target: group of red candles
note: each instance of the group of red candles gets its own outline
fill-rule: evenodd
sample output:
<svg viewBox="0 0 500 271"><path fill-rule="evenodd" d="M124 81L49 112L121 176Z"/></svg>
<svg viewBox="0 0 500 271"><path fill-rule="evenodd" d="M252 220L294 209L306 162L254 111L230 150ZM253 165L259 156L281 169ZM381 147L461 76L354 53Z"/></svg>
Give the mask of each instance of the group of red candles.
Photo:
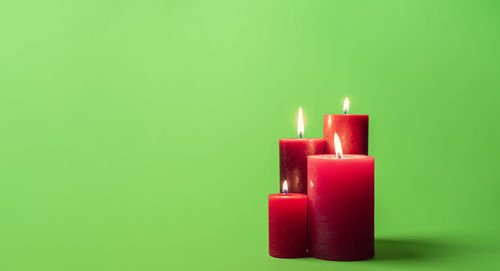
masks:
<svg viewBox="0 0 500 271"><path fill-rule="evenodd" d="M348 115L349 101L346 97L343 114L324 114L324 138L303 138L304 132L302 109L299 109L298 126L298 139L279 139L280 167L280 189L282 193L269 195L269 254L274 257L283 258L294 258L310 256L321 259L339 261L351 261L368 259L374 256L374 157L368 155L368 115Z"/></svg>

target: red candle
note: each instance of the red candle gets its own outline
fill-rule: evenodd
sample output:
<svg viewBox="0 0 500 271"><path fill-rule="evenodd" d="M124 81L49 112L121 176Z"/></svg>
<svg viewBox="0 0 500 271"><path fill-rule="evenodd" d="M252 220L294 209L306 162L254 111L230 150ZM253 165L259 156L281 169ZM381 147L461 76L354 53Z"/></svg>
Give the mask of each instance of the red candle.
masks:
<svg viewBox="0 0 500 271"><path fill-rule="evenodd" d="M374 253L374 157L365 155L356 155L326 154L309 156L308 161L309 186L308 191L308 237L309 255L320 259L340 261L351 261L367 259L373 257Z"/></svg>
<svg viewBox="0 0 500 271"><path fill-rule="evenodd" d="M324 138L326 141L326 149L325 153L331 154L335 154L334 137L334 133L337 133L342 143L343 152L347 154L368 154L368 131L369 115L348 115L349 105L349 101L346 97L344 105L343 115L337 114L324 114Z"/></svg>
<svg viewBox="0 0 500 271"><path fill-rule="evenodd" d="M269 252L270 256L280 258L292 258L305 257L307 254L307 195L295 193L282 193L278 194L272 194L268 196L269 212Z"/></svg>
<svg viewBox="0 0 500 271"><path fill-rule="evenodd" d="M325 140L321 138L303 138L304 132L304 127L302 109L299 108L298 122L297 129L299 139L280 139L279 142L280 170L280 191L283 191L283 183L286 179L288 183L289 191L292 193L300 193L307 194L307 155L323 154L325 147Z"/></svg>

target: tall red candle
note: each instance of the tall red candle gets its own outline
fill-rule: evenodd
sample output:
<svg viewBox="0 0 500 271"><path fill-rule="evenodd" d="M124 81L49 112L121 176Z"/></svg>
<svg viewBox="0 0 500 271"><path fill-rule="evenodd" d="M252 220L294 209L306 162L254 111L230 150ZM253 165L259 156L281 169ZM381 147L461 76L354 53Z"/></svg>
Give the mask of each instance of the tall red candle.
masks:
<svg viewBox="0 0 500 271"><path fill-rule="evenodd" d="M344 104L344 115L336 114L324 114L324 127L323 131L326 144L325 153L331 154L335 153L334 138L334 133L337 133L342 143L343 152L347 154L368 154L368 131L369 115L348 115L347 113L349 109L349 101L346 97Z"/></svg>
<svg viewBox="0 0 500 271"><path fill-rule="evenodd" d="M308 155L320 154L324 154L325 143L324 139L318 138L304 138L302 139L280 139L279 142L280 166L280 190L282 189L284 180L288 181L290 192L307 194L307 159Z"/></svg>
<svg viewBox="0 0 500 271"><path fill-rule="evenodd" d="M269 254L274 257L281 258L292 258L305 257L307 254L307 195L295 193L282 193L278 194L272 194L268 196L269 212Z"/></svg>
<svg viewBox="0 0 500 271"><path fill-rule="evenodd" d="M308 192L308 239L309 255L320 259L340 261L351 261L368 259L374 256L374 157L365 155L345 155L340 160L336 155L327 154L308 156L308 162L309 185Z"/></svg>
<svg viewBox="0 0 500 271"><path fill-rule="evenodd" d="M302 110L300 107L299 110L297 130L299 138L295 139L279 139L279 146L280 168L280 192L283 188L283 183L286 179L288 183L289 192L294 193L300 193L307 194L307 155L323 154L325 149L325 140L322 138L302 138L304 134L304 126L303 121Z"/></svg>

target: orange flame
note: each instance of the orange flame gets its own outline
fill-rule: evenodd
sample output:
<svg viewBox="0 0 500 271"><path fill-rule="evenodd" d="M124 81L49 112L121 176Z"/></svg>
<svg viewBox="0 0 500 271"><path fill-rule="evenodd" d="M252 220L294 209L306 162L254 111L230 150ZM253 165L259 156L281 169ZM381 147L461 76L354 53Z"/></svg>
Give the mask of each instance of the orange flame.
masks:
<svg viewBox="0 0 500 271"><path fill-rule="evenodd" d="M283 184L282 193L288 194L288 187L286 179Z"/></svg>
<svg viewBox="0 0 500 271"><path fill-rule="evenodd" d="M350 103L348 98L346 97L344 101L343 110L343 114L347 114L349 110L349 107Z"/></svg>
<svg viewBox="0 0 500 271"><path fill-rule="evenodd" d="M343 158L343 153L341 143L337 133L335 133L334 136L334 140L335 152L336 158L340 158L339 159Z"/></svg>
<svg viewBox="0 0 500 271"><path fill-rule="evenodd" d="M303 138L304 136L304 124L302 108L300 106L299 108L298 118L297 125L297 133L299 138Z"/></svg>

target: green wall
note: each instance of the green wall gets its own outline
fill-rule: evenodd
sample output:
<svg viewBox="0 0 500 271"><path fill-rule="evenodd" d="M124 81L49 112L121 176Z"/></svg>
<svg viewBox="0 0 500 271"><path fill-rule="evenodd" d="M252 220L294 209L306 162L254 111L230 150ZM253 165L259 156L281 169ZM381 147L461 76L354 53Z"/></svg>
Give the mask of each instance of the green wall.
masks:
<svg viewBox="0 0 500 271"><path fill-rule="evenodd" d="M207 1L46 1L0 1L0 269L8 271L111 270L127 271L216 269L239 270L487 270L500 268L500 182L499 177L500 97L500 1L281 1ZM306 121L306 137L322 137L322 114L341 112L344 97L350 97L352 114L370 114L370 153L376 159L376 258L370 261L347 263L326 262L314 259L279 260L267 256L267 194L278 192L278 138L296 137L295 119L299 105L303 107Z"/></svg>

